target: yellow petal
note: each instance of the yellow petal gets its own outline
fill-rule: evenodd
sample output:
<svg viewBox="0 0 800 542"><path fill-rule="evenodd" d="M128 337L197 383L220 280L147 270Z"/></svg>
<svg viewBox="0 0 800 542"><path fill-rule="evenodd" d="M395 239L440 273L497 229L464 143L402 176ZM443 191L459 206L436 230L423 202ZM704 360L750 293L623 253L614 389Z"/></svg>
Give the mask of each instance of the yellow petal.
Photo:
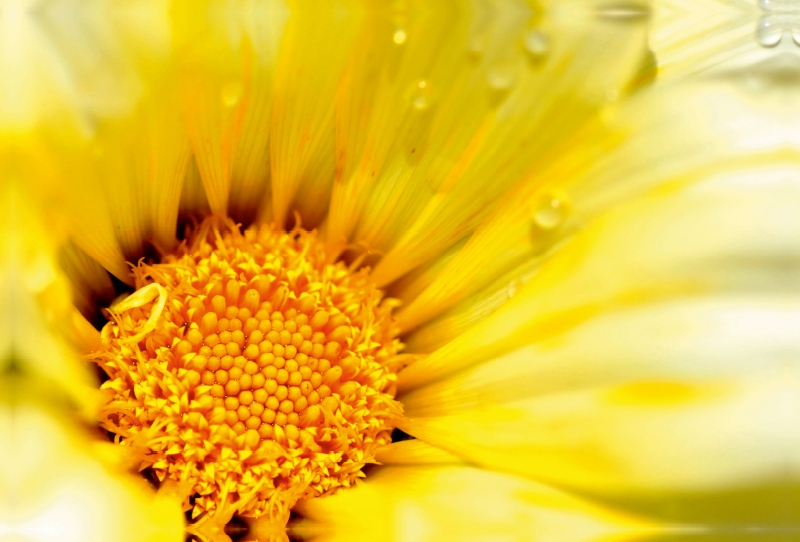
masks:
<svg viewBox="0 0 800 542"><path fill-rule="evenodd" d="M357 238L371 240L372 247L386 251L386 255L375 267L373 275L378 285L389 283L474 231L492 210L498 198L541 162L581 124L587 121L625 83L644 53L644 21L637 21L623 26L596 19L585 3L564 2L556 9L545 9L541 26L520 31L514 47L497 53L478 68L474 79L467 79L437 104L426 162L421 162L415 173L421 178L393 187L388 194L374 192L376 201L371 201L357 233ZM471 137L457 145L449 145L450 128L455 124L473 126ZM542 54L531 55L529 40L538 33L546 47ZM473 108L475 89L481 87L481 78L489 99ZM451 65L462 62L462 52L450 60ZM462 106L460 99L469 99L470 107ZM437 82L432 76L429 83L435 90ZM431 197L420 197L427 189Z"/></svg>
<svg viewBox="0 0 800 542"><path fill-rule="evenodd" d="M755 59L770 55L763 50L772 42L767 39L776 21L770 21L770 2L762 2L763 9L759 9L755 3L695 2L688 0L659 0L653 3L654 7L650 33L650 42L659 64L659 79L666 81L690 77L698 73L721 68L731 59ZM751 60L747 62L749 68L755 62Z"/></svg>
<svg viewBox="0 0 800 542"><path fill-rule="evenodd" d="M593 219L617 205L661 188L666 192L728 170L750 169L761 164L779 164L791 158L777 149L786 142L794 124L800 120L798 107L768 107L727 84L699 84L642 92L617 108L608 110L570 140L570 145L551 156L549 162L526 177L498 203L497 207L457 253L444 255L445 262L431 264L432 272L427 272L410 284L399 283L391 293L405 302L398 316L398 325L407 333L413 330L406 338L409 347L427 352L449 341L498 308L537 272L553 251ZM739 121L731 126L729 119L736 117Z"/></svg>
<svg viewBox="0 0 800 542"><path fill-rule="evenodd" d="M0 447L0 483L5 495L13 495L14 499L4 499L0 506L0 522L3 526L3 532L13 540L96 542L176 542L184 540L183 517L178 500L156 495L144 481L100 461L79 429L61 420L52 413L27 401L9 405L8 387L3 388L5 403L0 408L0 439L6 446Z"/></svg>
<svg viewBox="0 0 800 542"><path fill-rule="evenodd" d="M457 456L439 448L437 448L417 439L402 441L392 443L378 450L375 458L378 463L385 464L426 464L428 465L437 464L462 463L463 461Z"/></svg>
<svg viewBox="0 0 800 542"><path fill-rule="evenodd" d="M276 49L282 30L286 11L281 1L255 2L235 8L213 1L204 3L204 10L189 2L179 4L177 53L181 78L181 91L185 123L197 167L212 211L222 215L230 211L253 215L259 201L267 197L268 178L269 120L273 96L272 92Z"/></svg>
<svg viewBox="0 0 800 542"><path fill-rule="evenodd" d="M797 184L781 180L786 171L777 167L770 170L754 170L729 173L680 191L658 192L614 209L589 224L551 257L519 292L492 315L400 374L400 389L406 390L536 341L551 337L607 310L650 302L654 300L723 290L760 291L771 280L787 288L790 284L778 262L800 248L792 232L800 226L795 209L800 203L800 189ZM751 178L776 178L774 183L752 183ZM755 273L751 262L762 262Z"/></svg>
<svg viewBox="0 0 800 542"><path fill-rule="evenodd" d="M717 382L734 382L784 373L793 361L791 352L800 351L800 337L796 331L800 325L800 296L794 294L721 295L672 299L628 308L623 307L596 316L570 329L469 368L405 394L401 397L410 417L434 417L494 404L603 386L612 387L640 381L677 381L689 385Z"/></svg>
<svg viewBox="0 0 800 542"><path fill-rule="evenodd" d="M389 223L408 220L433 195L423 172L430 178L439 158L446 165L454 162L476 136L480 142L482 126L493 121L489 92L483 92L486 61L467 53L473 14L468 8L458 12L453 5L437 4L413 16L384 9L370 11L349 61L350 65L339 88L336 111L336 135L337 181L332 194L328 236L336 244L347 243L356 226L360 226L355 241L383 248L388 234L382 231ZM522 18L513 19L508 9L499 12L483 31L496 39L488 42L489 51L482 51L491 61L511 49L515 34L524 23ZM457 121L460 130L446 130ZM446 171L439 165L437 172Z"/></svg>
<svg viewBox="0 0 800 542"><path fill-rule="evenodd" d="M491 540L533 540L537 542L590 541L614 541L631 540L655 528L543 485L511 476L468 467L452 466L448 467L397 467L380 469L362 486L329 497L311 500L302 505L301 511L308 519L295 528L298 534L317 535L314 539L320 541L420 542L446 540L472 541Z"/></svg>
<svg viewBox="0 0 800 542"><path fill-rule="evenodd" d="M49 86L44 77L36 94L51 92L56 102L66 81L72 98L70 115L78 120L77 126L65 121L61 112L44 106L42 117L19 136L20 152L15 156L20 173L31 192L63 219L65 227L78 247L124 281L131 281L125 258L139 253L148 241L168 249L174 243L178 201L189 147L182 126L170 67L168 27L169 14L165 3L144 1L127 7L87 6L85 10L65 7L62 14L52 17L54 26L40 38L47 50L60 50L60 55L50 68L61 74L62 84ZM26 28L32 22L26 9L19 12L21 27ZM30 43L23 51L35 56L40 48Z"/></svg>
<svg viewBox="0 0 800 542"><path fill-rule="evenodd" d="M114 297L114 290L112 282L108 274L103 267L79 248L70 242L65 244L59 252L59 264L69 279L72 285L72 292L73 304L86 315L90 314L95 308L95 301L108 302Z"/></svg>
<svg viewBox="0 0 800 542"><path fill-rule="evenodd" d="M306 227L319 223L327 211L334 174L334 97L345 65L346 55L352 46L360 16L356 4L352 2L337 6L332 3L322 2L312 5L298 2L293 4L281 46L275 76L275 85L270 128L271 136L270 145L273 215L278 224L283 224L293 210L300 210Z"/></svg>
<svg viewBox="0 0 800 542"><path fill-rule="evenodd" d="M796 424L800 411L800 388L797 380L766 376L746 382L689 383L679 380L635 381L615 386L595 387L496 404L436 417L411 417L402 427L407 432L482 465L607 496L636 495L666 499L665 492L711 491L775 480L796 469L800 433Z"/></svg>
<svg viewBox="0 0 800 542"><path fill-rule="evenodd" d="M68 283L56 264L55 241L47 232L46 223L13 179L0 190L0 228L4 233L0 241L0 361L0 366L6 366L13 362L16 369L23 374L51 383L52 387L67 395L76 404L84 408L89 415L93 414L93 396L87 392L94 380L88 368L69 347L65 339L71 328L73 310Z"/></svg>
<svg viewBox="0 0 800 542"><path fill-rule="evenodd" d="M562 333L424 387L402 397L409 421L403 430L479 464L606 494L645 493L665 499L662 492L727 491L736 486L764 483L785 475L786 466L797 461L795 452L800 435L795 428L800 400L800 381L793 366L793 353L800 350L797 328L800 311L797 296L759 294L680 299L606 313Z"/></svg>

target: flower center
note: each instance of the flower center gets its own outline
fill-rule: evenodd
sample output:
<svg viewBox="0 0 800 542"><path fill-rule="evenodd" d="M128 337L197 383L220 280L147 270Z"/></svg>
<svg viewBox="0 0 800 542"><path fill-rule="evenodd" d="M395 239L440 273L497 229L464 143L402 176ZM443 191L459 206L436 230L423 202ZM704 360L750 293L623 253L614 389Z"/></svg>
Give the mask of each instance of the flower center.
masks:
<svg viewBox="0 0 800 542"><path fill-rule="evenodd" d="M318 496L353 483L379 447L387 443L402 407L394 400L399 345L391 326L392 300L383 298L364 270L352 271L341 262L334 262L315 233L298 230L289 233L264 226L240 232L233 226L223 233L208 220L178 251L154 266L141 263L134 270L138 290L109 309L111 320L102 330L103 351L94 355L111 379L102 385L107 400L101 418L103 426L115 434L118 442L136 450L140 468L151 468L160 480L173 480L181 490L194 518L203 513L283 517L298 499Z"/></svg>

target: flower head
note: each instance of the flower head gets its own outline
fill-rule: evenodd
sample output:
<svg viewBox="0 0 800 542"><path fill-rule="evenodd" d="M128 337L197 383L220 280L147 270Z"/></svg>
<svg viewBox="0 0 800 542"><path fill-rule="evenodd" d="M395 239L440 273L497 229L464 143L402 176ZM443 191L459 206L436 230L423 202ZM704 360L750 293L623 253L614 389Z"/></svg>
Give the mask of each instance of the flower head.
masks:
<svg viewBox="0 0 800 542"><path fill-rule="evenodd" d="M634 1L618 8L591 0L535 3L400 2L154 2L116 6L97 5L73 18L40 10L53 24L44 48L22 49L32 69L46 82L0 105L3 189L7 237L0 242L0 292L15 312L5 311L2 366L94 433L64 425L79 444L81 461L50 465L48 480L79 479L83 471L127 508L130 533L213 542L301 539L419 540L509 538L629 539L698 522L741 521L733 494L780 496L769 483L785 473L798 440L796 387L784 371L797 349L797 293L792 274L800 200L779 126L797 124L786 112L776 115L728 80L641 89L653 74L653 55L645 47L649 11ZM27 39L40 22L16 27ZM58 62L43 61L51 50L65 51ZM134 535L102 531L106 541Z"/></svg>
<svg viewBox="0 0 800 542"><path fill-rule="evenodd" d="M300 230L285 232L266 225L241 232L233 225L224 234L210 221L203 224L178 254L153 265L141 263L135 270L138 291L109 308L113 319L102 329L102 349L94 354L110 379L101 387L109 393L107 405L101 410L102 423L123 444L137 448L142 457L140 468L151 467L160 481L169 479L191 489L192 518L205 512L225 514L229 509L246 516L288 517L289 508L300 498L315 497L354 483L366 463L375 461L376 449L391 442L390 433L402 413L394 398L399 344L394 337L390 312L392 305L370 281L366 270L354 271L335 261L314 234Z"/></svg>

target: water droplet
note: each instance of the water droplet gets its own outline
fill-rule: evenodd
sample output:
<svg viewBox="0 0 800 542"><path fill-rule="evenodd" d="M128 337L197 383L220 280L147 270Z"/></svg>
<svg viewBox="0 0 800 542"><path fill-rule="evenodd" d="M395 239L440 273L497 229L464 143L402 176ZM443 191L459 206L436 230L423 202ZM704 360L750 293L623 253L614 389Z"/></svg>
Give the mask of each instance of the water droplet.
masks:
<svg viewBox="0 0 800 542"><path fill-rule="evenodd" d="M630 5L621 5L617 6L604 6L599 9L597 13L600 18L627 21L631 21L648 17L649 13L648 9L642 6Z"/></svg>
<svg viewBox="0 0 800 542"><path fill-rule="evenodd" d="M778 16L768 15L764 15L760 20L757 26L756 33L757 42L764 47L775 47L781 42L784 30L784 25Z"/></svg>
<svg viewBox="0 0 800 542"><path fill-rule="evenodd" d="M506 68L504 69L498 69L492 70L488 73L487 80L489 84L493 89L502 90L507 90L511 88L515 82L516 77L511 69Z"/></svg>
<svg viewBox="0 0 800 542"><path fill-rule="evenodd" d="M510 299L517 293L519 289L523 284L522 278L516 278L509 283L507 287L507 297Z"/></svg>
<svg viewBox="0 0 800 542"><path fill-rule="evenodd" d="M759 0L759 5L763 10L773 12L785 12L800 11L800 7L795 0Z"/></svg>
<svg viewBox="0 0 800 542"><path fill-rule="evenodd" d="M553 230L562 224L568 213L568 205L565 195L548 194L539 200L534 209L532 218L537 227L543 230L548 231Z"/></svg>
<svg viewBox="0 0 800 542"><path fill-rule="evenodd" d="M788 34L794 42L796 44L800 45L800 5L797 5L798 10L797 14L791 13L787 10L780 11L776 13L762 15L757 27L756 34L758 43L765 47L774 47L781 43L784 36Z"/></svg>
<svg viewBox="0 0 800 542"><path fill-rule="evenodd" d="M405 30L401 28L397 28L393 35L393 42L398 45L401 45L405 43L407 39L407 34Z"/></svg>
<svg viewBox="0 0 800 542"><path fill-rule="evenodd" d="M549 53L549 40L546 35L539 30L533 29L526 32L523 37L523 47L532 61L540 61Z"/></svg>
<svg viewBox="0 0 800 542"><path fill-rule="evenodd" d="M243 92L243 87L240 81L234 81L223 86L221 93L221 98L222 102L225 107L234 107L241 99Z"/></svg>
<svg viewBox="0 0 800 542"><path fill-rule="evenodd" d="M477 62L482 58L484 52L485 46L485 39L479 36L475 36L470 39L467 45L467 53L470 59Z"/></svg>
<svg viewBox="0 0 800 542"><path fill-rule="evenodd" d="M416 83L412 89L410 99L411 104L414 109L421 111L428 109L431 105L432 101L430 86L428 82L424 80L421 80Z"/></svg>
<svg viewBox="0 0 800 542"><path fill-rule="evenodd" d="M500 104L505 99L516 82L517 76L516 72L512 66L505 66L489 70L487 77L487 81L490 91L490 100L495 106Z"/></svg>

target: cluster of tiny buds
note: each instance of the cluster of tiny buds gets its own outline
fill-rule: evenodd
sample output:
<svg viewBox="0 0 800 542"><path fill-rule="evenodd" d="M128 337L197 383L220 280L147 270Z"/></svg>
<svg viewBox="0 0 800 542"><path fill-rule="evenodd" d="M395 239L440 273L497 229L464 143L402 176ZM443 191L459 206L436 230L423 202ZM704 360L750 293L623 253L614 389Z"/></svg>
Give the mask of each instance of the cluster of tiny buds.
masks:
<svg viewBox="0 0 800 542"><path fill-rule="evenodd" d="M270 302L262 302L257 289L249 289L244 293L241 306L237 306L241 285L238 280L230 279L225 286L225 295L212 296L208 309L199 298L188 299L188 307L200 325L188 329L184 338L171 348L176 358L187 369L186 380L192 387L209 386L209 391L197 398L202 410L210 413L209 424L226 424L238 435L245 435L245 445L255 447L261 439L273 439L277 428L281 428L287 439L296 441L300 436L300 428L315 425L322 417L321 406L334 413L339 406L334 391L341 397L349 395L353 391L339 388L360 385L352 380L340 386L344 371L349 366L358 367L359 359L338 359L352 332L344 314L315 309L316 304L311 296L300 298L295 307L276 312ZM189 425L201 425L201 412L189 414Z"/></svg>

